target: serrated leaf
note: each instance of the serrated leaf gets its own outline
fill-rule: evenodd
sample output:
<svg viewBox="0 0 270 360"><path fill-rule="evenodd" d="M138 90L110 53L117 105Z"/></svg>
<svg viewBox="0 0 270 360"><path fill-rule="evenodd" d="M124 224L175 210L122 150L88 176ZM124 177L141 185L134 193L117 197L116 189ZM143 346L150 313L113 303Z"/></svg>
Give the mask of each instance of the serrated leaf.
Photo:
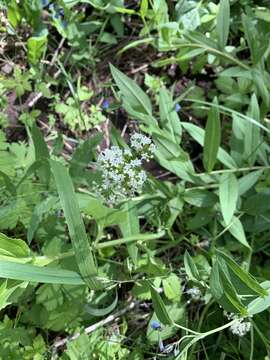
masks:
<svg viewBox="0 0 270 360"><path fill-rule="evenodd" d="M236 178L234 174L232 173L225 173L220 177L219 193L220 205L223 218L226 226L228 226L229 225L231 221L236 208L238 197L238 183Z"/></svg>

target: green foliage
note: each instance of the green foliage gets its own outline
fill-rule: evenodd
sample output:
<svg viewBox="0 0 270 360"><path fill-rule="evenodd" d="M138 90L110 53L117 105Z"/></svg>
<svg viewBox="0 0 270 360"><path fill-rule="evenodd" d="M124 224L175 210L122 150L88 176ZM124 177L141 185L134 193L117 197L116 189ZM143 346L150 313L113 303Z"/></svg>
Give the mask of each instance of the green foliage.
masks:
<svg viewBox="0 0 270 360"><path fill-rule="evenodd" d="M270 54L269 50L270 18L266 1L244 0L237 1L143 0L139 2L125 2L121 0L92 0L20 1L0 1L0 53L1 57L0 90L0 359L128 359L139 360L147 358L165 359L268 359L270 355L269 311L270 307L269 256L270 177L269 169ZM137 170L147 175L139 192L121 188L121 201L106 203L97 188L112 189L99 162L101 152L119 165L113 190L117 191L123 172L131 185L135 180L132 166L126 169L120 157L135 161ZM147 135L153 143L154 159L134 157L132 139L133 132ZM118 157L113 157L108 148L119 150Z"/></svg>

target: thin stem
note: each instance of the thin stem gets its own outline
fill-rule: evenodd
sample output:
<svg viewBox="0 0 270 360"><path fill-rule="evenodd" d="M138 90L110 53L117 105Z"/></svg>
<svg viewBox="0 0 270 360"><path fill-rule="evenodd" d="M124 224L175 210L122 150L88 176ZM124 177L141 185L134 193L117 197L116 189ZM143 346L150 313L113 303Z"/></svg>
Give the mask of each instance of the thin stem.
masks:
<svg viewBox="0 0 270 360"><path fill-rule="evenodd" d="M250 70L250 67L239 60L226 53L224 53L214 48L207 46L203 44L193 43L185 43L181 44L177 44L176 47L178 48L185 47L202 48L206 51L225 58L233 62L241 67L246 70Z"/></svg>
<svg viewBox="0 0 270 360"><path fill-rule="evenodd" d="M261 170L268 170L270 169L270 165L266 165L268 166L259 166L247 167L230 169L218 170L213 171L209 173L201 173L194 174L192 175L200 177L206 175L211 175L227 173L244 172L248 171Z"/></svg>
<svg viewBox="0 0 270 360"><path fill-rule="evenodd" d="M174 326L186 331L187 332L189 332L197 336L199 336L202 334L198 332L197 332L182 326L176 323L173 323Z"/></svg>
<svg viewBox="0 0 270 360"><path fill-rule="evenodd" d="M161 231L161 232L154 234L139 234L132 236L109 241L105 242L99 243L93 246L97 249L99 249L115 246L132 242L141 241L148 241L158 239L163 236L165 235L165 231Z"/></svg>
<svg viewBox="0 0 270 360"><path fill-rule="evenodd" d="M250 352L250 360L253 360L254 348L254 332L253 325L251 325L250 334L251 339L250 341L251 345Z"/></svg>

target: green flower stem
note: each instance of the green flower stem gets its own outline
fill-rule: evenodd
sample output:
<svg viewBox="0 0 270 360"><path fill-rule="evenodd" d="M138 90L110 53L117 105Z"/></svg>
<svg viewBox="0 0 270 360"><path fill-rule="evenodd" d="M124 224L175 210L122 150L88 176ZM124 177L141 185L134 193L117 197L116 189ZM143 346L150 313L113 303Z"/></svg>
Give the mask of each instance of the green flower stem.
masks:
<svg viewBox="0 0 270 360"><path fill-rule="evenodd" d="M200 177L206 175L211 175L227 173L244 172L248 171L263 170L268 170L270 169L270 165L266 165L268 166L259 166L247 167L230 169L218 170L213 171L210 173L201 173L194 174L192 175Z"/></svg>
<svg viewBox="0 0 270 360"><path fill-rule="evenodd" d="M181 359L181 358L189 349L192 345L208 336L221 331L229 327L234 323L238 321L238 319L235 319L230 322L224 325L209 331L204 333L200 333L193 338L184 348L181 352L176 359ZM179 342L183 340L181 338Z"/></svg>
<svg viewBox="0 0 270 360"><path fill-rule="evenodd" d="M132 236L109 241L96 244L93 246L97 249L101 249L116 246L133 242L142 241L148 241L158 239L165 235L165 231L161 231L161 232L154 234L142 234L134 235Z"/></svg>

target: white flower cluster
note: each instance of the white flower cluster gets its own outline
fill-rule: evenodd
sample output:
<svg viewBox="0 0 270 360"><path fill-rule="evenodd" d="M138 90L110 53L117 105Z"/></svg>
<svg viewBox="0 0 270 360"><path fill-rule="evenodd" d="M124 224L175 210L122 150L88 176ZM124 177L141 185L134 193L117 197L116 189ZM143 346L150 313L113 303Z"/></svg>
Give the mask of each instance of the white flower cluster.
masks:
<svg viewBox="0 0 270 360"><path fill-rule="evenodd" d="M153 155L155 147L150 138L138 133L134 133L131 137L131 147L134 151L133 153L128 149L122 149L117 146L113 146L109 149L105 149L98 157L97 162L97 168L102 172L102 181L101 185L96 187L96 194L104 199L103 200L109 204L115 205L127 198L130 198L140 193L147 178L146 173L142 168L142 161L149 161Z"/></svg>
<svg viewBox="0 0 270 360"><path fill-rule="evenodd" d="M194 288L190 288L186 290L186 293L191 296L191 299L195 301L197 301L201 299L202 294L199 288L197 287L192 287Z"/></svg>
<svg viewBox="0 0 270 360"><path fill-rule="evenodd" d="M229 328L232 333L233 334L241 337L245 335L249 332L251 327L251 323L248 318L242 317L241 317L238 315L231 313L226 313L225 311L225 316L230 320L236 320Z"/></svg>
<svg viewBox="0 0 270 360"><path fill-rule="evenodd" d="M246 320L242 317L239 318L239 319L230 326L230 331L235 335L237 335L241 337L245 335L249 332L251 327L251 323L248 321L244 321Z"/></svg>

